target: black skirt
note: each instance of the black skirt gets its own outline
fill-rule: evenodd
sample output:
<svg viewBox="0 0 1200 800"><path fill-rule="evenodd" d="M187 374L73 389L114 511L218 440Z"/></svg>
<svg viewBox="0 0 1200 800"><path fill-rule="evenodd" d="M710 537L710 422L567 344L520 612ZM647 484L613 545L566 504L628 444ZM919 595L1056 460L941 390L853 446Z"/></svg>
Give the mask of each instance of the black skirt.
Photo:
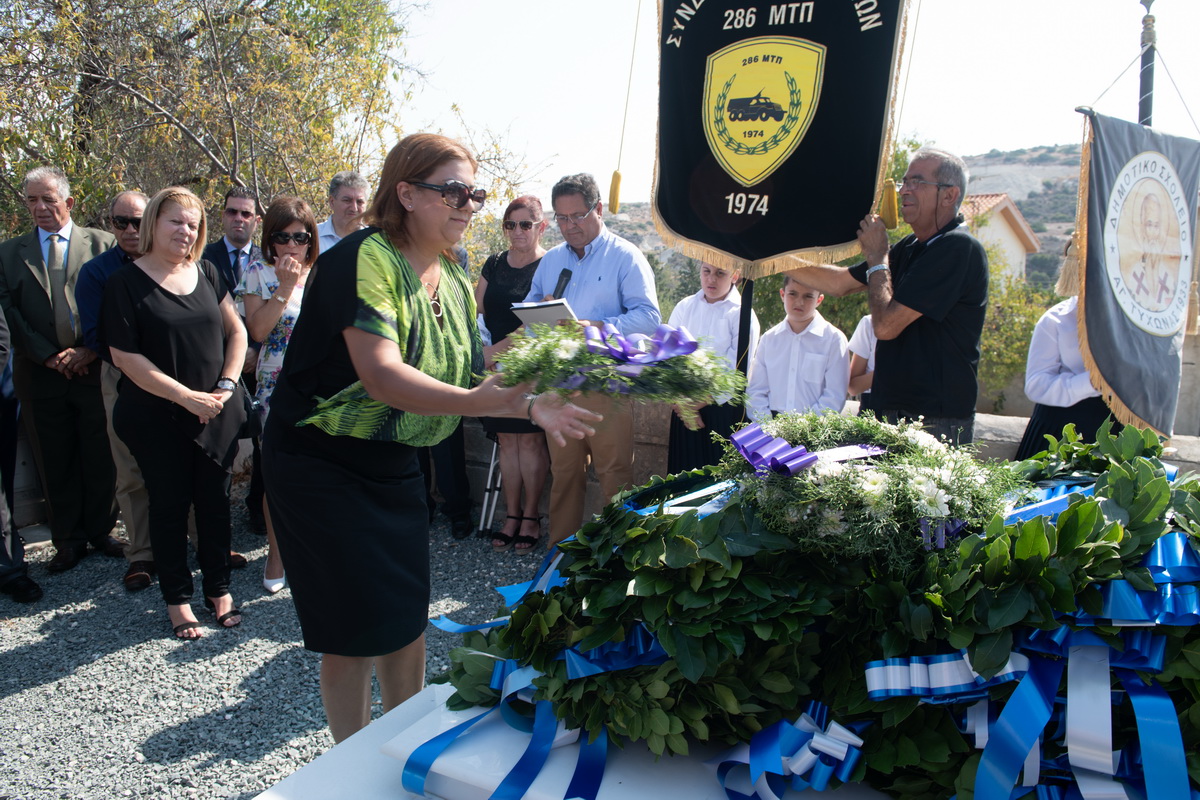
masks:
<svg viewBox="0 0 1200 800"><path fill-rule="evenodd" d="M718 462L724 454L724 448L711 438L714 431L726 439L731 435L734 425L746 420L743 406L733 404L707 405L698 414L706 427L692 431L672 412L670 422L670 434L668 450L668 473L673 474L714 464Z"/></svg>
<svg viewBox="0 0 1200 800"><path fill-rule="evenodd" d="M1085 399L1069 407L1060 407L1036 404L1015 456L1015 460L1022 461L1047 449L1046 434L1061 439L1063 428L1070 423L1074 423L1077 432L1084 442L1094 442L1098 427L1111 415L1107 406L1099 396ZM1113 433L1118 432L1122 426L1114 422Z"/></svg>
<svg viewBox="0 0 1200 800"><path fill-rule="evenodd" d="M268 504L307 650L344 656L369 657L390 654L415 641L427 627L429 597L429 519L422 476L413 446L330 436L311 426L297 428L283 424L271 413L263 439L262 456Z"/></svg>

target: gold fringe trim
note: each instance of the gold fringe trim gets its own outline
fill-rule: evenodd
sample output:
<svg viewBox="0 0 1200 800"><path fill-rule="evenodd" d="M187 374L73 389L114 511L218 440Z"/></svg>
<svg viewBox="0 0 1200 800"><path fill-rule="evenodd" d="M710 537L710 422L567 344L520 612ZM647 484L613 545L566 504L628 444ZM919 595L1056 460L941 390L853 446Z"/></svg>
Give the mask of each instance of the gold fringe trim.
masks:
<svg viewBox="0 0 1200 800"><path fill-rule="evenodd" d="M861 255L861 248L857 240L837 244L801 249L760 260L746 260L683 236L670 228L662 218L657 205L657 198L661 164L658 155L661 151L661 143L656 132L656 154L651 206L652 220L659 235L664 243L687 257L708 263L721 269L740 271L743 278L756 279L806 266L835 262ZM891 76L874 192L868 214L879 208L885 181L889 176L895 133L899 84L901 72L900 67L908 37L908 17L910 0L903 0L900 6L896 38L896 50L891 67ZM664 5L659 3L659 30L662 26Z"/></svg>
<svg viewBox="0 0 1200 800"><path fill-rule="evenodd" d="M1164 439L1168 438L1166 434L1142 419L1123 402L1103 376L1092 354L1087 332L1086 318L1082 310L1086 308L1085 304L1088 287L1088 264L1089 260L1088 225L1091 155L1094 139L1094 133L1090 116L1084 114L1084 139L1081 155L1080 182L1077 203L1075 246L1080 266L1079 275L1079 306L1082 312L1077 315L1077 329L1081 355L1092 383L1100 392L1102 398L1115 418L1123 424L1141 428L1148 428Z"/></svg>

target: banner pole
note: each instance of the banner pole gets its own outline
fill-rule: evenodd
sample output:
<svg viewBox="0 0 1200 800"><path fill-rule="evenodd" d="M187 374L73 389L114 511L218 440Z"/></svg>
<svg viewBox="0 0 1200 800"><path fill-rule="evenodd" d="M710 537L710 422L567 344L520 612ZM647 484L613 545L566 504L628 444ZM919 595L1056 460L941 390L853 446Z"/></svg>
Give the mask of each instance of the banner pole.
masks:
<svg viewBox="0 0 1200 800"><path fill-rule="evenodd" d="M1140 0L1147 12L1142 21L1141 45L1142 45L1138 118L1141 125L1148 126L1152 125L1153 92L1156 40L1155 17L1150 14L1150 8L1154 0Z"/></svg>

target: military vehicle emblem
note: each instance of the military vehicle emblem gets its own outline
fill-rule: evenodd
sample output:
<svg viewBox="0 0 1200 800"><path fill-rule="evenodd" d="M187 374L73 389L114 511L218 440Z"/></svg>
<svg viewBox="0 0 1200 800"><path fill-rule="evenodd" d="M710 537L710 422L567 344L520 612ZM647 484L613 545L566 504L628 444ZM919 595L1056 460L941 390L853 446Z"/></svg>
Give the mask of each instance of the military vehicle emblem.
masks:
<svg viewBox="0 0 1200 800"><path fill-rule="evenodd" d="M817 109L824 72L826 46L799 38L774 36L742 40L708 56L704 90L703 127L711 150L726 172L743 186L751 187L764 180L788 159L805 135Z"/></svg>

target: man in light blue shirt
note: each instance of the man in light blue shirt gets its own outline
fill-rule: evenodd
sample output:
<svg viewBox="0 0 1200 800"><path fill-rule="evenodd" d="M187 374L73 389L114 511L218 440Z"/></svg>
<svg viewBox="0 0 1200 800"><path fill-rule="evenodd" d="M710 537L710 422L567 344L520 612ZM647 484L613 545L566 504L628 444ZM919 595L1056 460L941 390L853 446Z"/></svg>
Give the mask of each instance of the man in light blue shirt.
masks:
<svg viewBox="0 0 1200 800"><path fill-rule="evenodd" d="M609 231L603 221L603 205L593 176L583 173L562 178L552 189L553 216L566 242L548 251L539 263L526 301L538 301L561 296L568 301L582 325L611 323L625 336L637 333L652 334L661 320L653 274L644 255L636 246ZM584 440L571 440L566 447L550 447L553 482L550 501L550 547L576 532L583 520L586 492L586 468L590 457L606 501L632 482L633 444L632 410L629 400L590 396L572 401L605 416L595 435Z"/></svg>

